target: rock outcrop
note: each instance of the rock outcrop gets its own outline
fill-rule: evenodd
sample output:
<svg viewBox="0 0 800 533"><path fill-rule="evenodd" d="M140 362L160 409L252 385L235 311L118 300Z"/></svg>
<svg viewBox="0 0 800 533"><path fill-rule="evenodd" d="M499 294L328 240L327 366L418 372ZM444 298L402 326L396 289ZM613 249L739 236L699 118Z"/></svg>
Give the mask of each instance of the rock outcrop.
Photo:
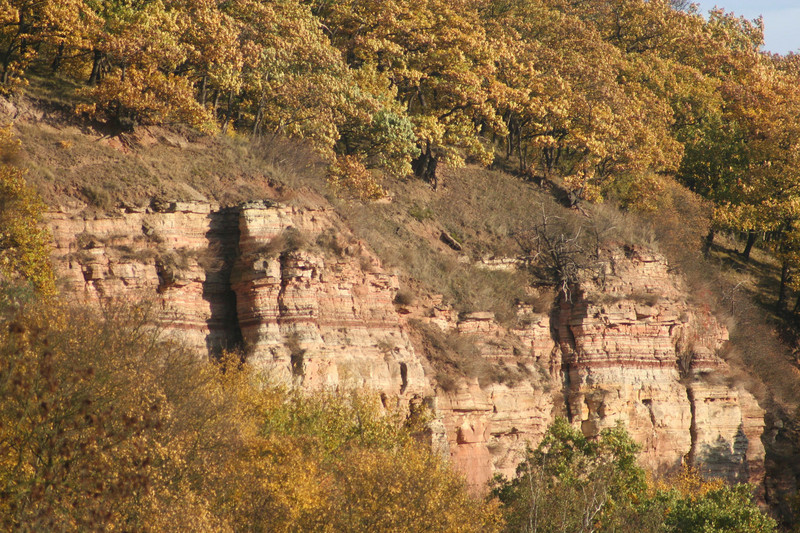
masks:
<svg viewBox="0 0 800 533"><path fill-rule="evenodd" d="M637 442L643 445L640 461L654 471L668 471L684 463L700 466L712 475L733 480L758 480L763 473L763 449L760 439L764 426L763 413L750 393L727 382L729 371L726 363L715 355L727 339L727 332L708 311L687 302L688 292L679 277L669 272L667 263L662 257L641 249L617 248L603 251L600 260L603 272L577 287L570 301L563 297L558 310L558 338L562 356L569 416L589 436L621 421Z"/></svg>
<svg viewBox="0 0 800 533"><path fill-rule="evenodd" d="M73 294L78 301L89 303L107 302L116 299L144 299L153 304L164 323L168 323L170 332L204 352L213 352L238 343L237 321L234 296L229 282L231 267L238 248L238 210L222 209L204 202L171 202L123 209L115 216L86 217L77 213L50 213L48 219L54 243L55 265L66 292Z"/></svg>
<svg viewBox="0 0 800 533"><path fill-rule="evenodd" d="M232 286L236 294L239 322L249 360L280 382L296 382L312 388L327 386L368 386L396 396L422 395L427 387L420 359L412 347L401 320L392 303L399 286L397 277L383 271L377 258L337 226L338 221L331 211L324 210L307 210L267 203L249 203L239 209L240 254L235 266Z"/></svg>
<svg viewBox="0 0 800 533"><path fill-rule="evenodd" d="M528 443L535 445L555 416L562 414L589 436L621 422L643 446L641 462L653 471L669 471L688 461L719 477L762 482L764 453L761 443L765 415L749 392L728 382L728 365L715 354L728 336L709 311L691 303L687 289L662 257L643 249L612 247L602 252L599 271L554 298L551 307L539 310L520 304L515 324L500 325L489 312L460 316L436 300L408 307L395 302L399 281L363 243L354 238L330 207L301 208L264 201L221 210L203 203L171 203L121 210L117 216L85 217L77 213L52 213L49 218L55 244L55 262L65 281L65 289L86 303L122 298L146 298L156 303L165 326L206 354L241 345L249 360L276 382L310 387L365 386L381 391L384 401L402 405L424 400L433 409L432 440L478 488L497 472L511 476ZM468 343L474 372L445 376L427 334Z"/></svg>

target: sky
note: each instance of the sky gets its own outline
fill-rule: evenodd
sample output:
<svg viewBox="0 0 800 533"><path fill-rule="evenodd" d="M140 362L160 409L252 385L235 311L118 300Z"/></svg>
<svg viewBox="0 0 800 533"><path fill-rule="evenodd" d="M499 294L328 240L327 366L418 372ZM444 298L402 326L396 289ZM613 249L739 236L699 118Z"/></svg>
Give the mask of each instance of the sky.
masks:
<svg viewBox="0 0 800 533"><path fill-rule="evenodd" d="M765 27L765 42L764 49L776 53L785 54L790 51L800 52L800 0L693 0L700 5L700 11L704 14L716 6L723 8L727 12L733 12L738 15L751 19L763 14Z"/></svg>

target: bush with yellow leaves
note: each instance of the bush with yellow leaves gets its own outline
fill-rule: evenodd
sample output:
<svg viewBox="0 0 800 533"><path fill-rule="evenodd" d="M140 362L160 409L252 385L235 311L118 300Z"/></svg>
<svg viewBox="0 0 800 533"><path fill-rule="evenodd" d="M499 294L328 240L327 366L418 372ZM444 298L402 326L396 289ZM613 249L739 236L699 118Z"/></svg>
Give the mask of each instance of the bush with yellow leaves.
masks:
<svg viewBox="0 0 800 533"><path fill-rule="evenodd" d="M494 506L468 496L464 481L415 437L416 425L397 412L384 413L379 397L368 391L303 393L270 386L234 354L226 354L218 363L207 362L177 343L162 338L150 319L149 305L109 306L95 317L57 302L46 305L23 284L0 288L0 528L4 530L60 531L113 530L160 531L498 531L499 513Z"/></svg>
<svg viewBox="0 0 800 533"><path fill-rule="evenodd" d="M0 127L0 275L12 278L22 278L34 285L42 294L53 294L55 290L54 276L49 260L49 234L40 224L45 207L37 193L26 184L25 171L15 165L19 143L12 133L11 124Z"/></svg>
<svg viewBox="0 0 800 533"><path fill-rule="evenodd" d="M350 155L337 156L328 168L327 180L330 187L337 195L353 197L363 201L380 199L385 196L385 192L381 186L357 156Z"/></svg>

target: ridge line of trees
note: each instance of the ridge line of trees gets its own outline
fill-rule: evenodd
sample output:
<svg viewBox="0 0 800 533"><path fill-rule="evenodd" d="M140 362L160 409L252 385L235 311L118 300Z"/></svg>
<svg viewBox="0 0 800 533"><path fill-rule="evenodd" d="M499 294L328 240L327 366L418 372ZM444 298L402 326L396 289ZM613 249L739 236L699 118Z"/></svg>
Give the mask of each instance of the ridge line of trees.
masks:
<svg viewBox="0 0 800 533"><path fill-rule="evenodd" d="M308 140L331 160L331 185L365 200L384 194L375 176L402 177L413 173L437 184L440 166L456 167L471 161L488 166L498 155L513 159L526 176L561 179L573 202L594 201L613 195L624 204L647 210L673 177L712 204L714 222L707 244L721 228L746 233L745 259L760 235L784 264L780 305L784 305L800 253L800 56L763 53L763 24L716 9L705 18L686 2L670 0L621 0L578 2L557 0L7 0L0 4L0 91L11 92L32 74L74 79L83 102L77 110L129 129L138 124L183 122L205 130L240 131L255 135L286 135Z"/></svg>

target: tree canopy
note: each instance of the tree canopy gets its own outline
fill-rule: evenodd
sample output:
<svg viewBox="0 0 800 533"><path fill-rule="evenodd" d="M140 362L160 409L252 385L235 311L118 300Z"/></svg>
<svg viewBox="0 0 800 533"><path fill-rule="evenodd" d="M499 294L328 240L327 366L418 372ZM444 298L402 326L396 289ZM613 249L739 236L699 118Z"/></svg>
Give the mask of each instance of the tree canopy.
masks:
<svg viewBox="0 0 800 533"><path fill-rule="evenodd" d="M524 175L558 181L575 204L615 196L624 204L646 209L661 192L662 178L673 178L714 204L714 230L725 229L766 236L788 273L797 267L798 174L800 87L797 55L779 56L763 52L763 21L750 21L715 8L706 18L688 3L665 0L627 0L572 2L561 0L393 0L389 1L269 0L4 0L0 12L0 91L17 91L30 74L67 77L81 85L78 109L126 130L147 123L186 123L202 129L293 136L311 143L332 162L331 183L338 190L366 200L381 196L380 180L417 174L436 185L442 168L454 168L469 162L487 166L500 156L514 162Z"/></svg>
<svg viewBox="0 0 800 533"><path fill-rule="evenodd" d="M502 501L507 531L522 531L527 533L572 531L583 532L621 531L686 533L698 531L768 533L776 530L776 522L758 509L752 499L752 487L746 484L731 486L719 480L704 480L696 471L686 470L672 478L656 483L649 482L644 470L636 464L636 456L640 448L621 426L603 431L597 440L590 440L560 417L550 427L537 448L528 450L514 480L495 480L494 494Z"/></svg>

